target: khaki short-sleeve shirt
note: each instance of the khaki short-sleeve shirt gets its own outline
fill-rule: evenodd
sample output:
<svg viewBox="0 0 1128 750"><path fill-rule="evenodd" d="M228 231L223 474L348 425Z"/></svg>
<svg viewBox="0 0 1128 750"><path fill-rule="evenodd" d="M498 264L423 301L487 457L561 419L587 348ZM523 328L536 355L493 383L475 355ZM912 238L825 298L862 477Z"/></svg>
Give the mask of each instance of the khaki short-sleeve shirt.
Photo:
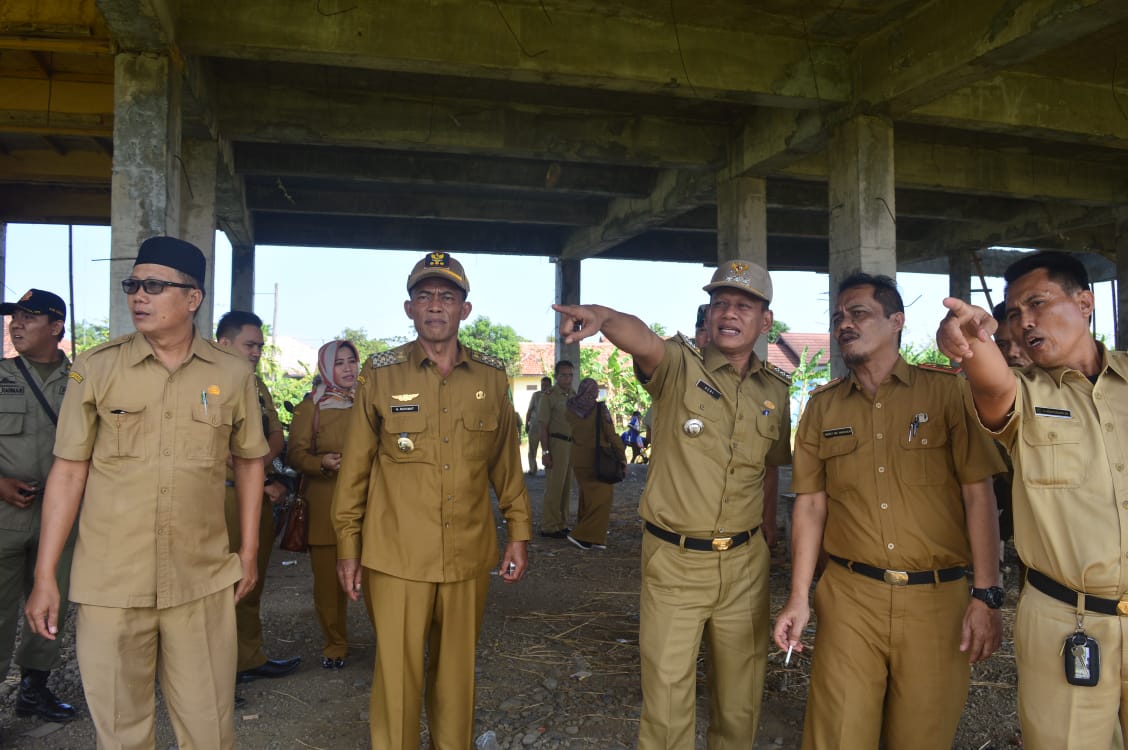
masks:
<svg viewBox="0 0 1128 750"><path fill-rule="evenodd" d="M26 482L38 482L42 489L52 464L56 428L34 394L16 364L16 358L0 360L0 477L11 478ZM57 415L66 390L70 363L60 351L60 365L43 381L34 365L25 360L24 365ZM27 508L20 508L5 502L0 502L0 529L23 531L33 530L39 527L42 504L42 490Z"/></svg>
<svg viewBox="0 0 1128 750"><path fill-rule="evenodd" d="M490 498L492 485L507 526L508 541L525 541L531 537L530 512L507 376L500 360L463 348L452 371L444 377L417 341L373 356L363 366L350 416L349 430L334 494L332 512L340 559L360 559L364 567L408 580L442 582L469 580L495 567L498 559L498 544Z"/></svg>
<svg viewBox="0 0 1128 750"><path fill-rule="evenodd" d="M911 366L901 359L872 399L853 376L825 386L811 397L797 429L792 485L795 493L826 491L829 500L823 546L830 554L879 567L901 570L930 570L970 564L971 559L961 487L1006 470L992 441L966 409L970 399L965 380L953 371L939 371Z"/></svg>
<svg viewBox="0 0 1128 750"><path fill-rule="evenodd" d="M567 401L574 393L564 390L558 386L554 385L551 390L543 395L538 406L537 419L538 426L546 425L550 435L555 434L572 437L572 425L567 416Z"/></svg>
<svg viewBox="0 0 1128 750"><path fill-rule="evenodd" d="M765 465L785 465L791 462L789 385L787 376L752 355L749 370L743 379L718 349L710 345L700 352L684 335L664 341L664 358L649 379L640 377L653 400L652 450L648 481L639 506L642 518L675 533L703 538L725 536L760 526L763 518L763 489Z"/></svg>
<svg viewBox="0 0 1128 750"><path fill-rule="evenodd" d="M1104 364L1095 385L1077 370L1062 368L1047 370L1034 366L1014 371L1017 387L1014 411L1008 422L995 434L1011 455L1015 476L1012 495L1016 546L1022 560L1029 566L1078 591L1115 599L1128 593L1128 566L1124 565L1128 549L1128 353L1106 350L1099 343Z"/></svg>
<svg viewBox="0 0 1128 750"><path fill-rule="evenodd" d="M54 451L57 458L90 462L72 570L70 599L76 602L111 607L172 607L209 595L235 583L242 576L238 556L229 552L224 509L224 479L228 452L240 458L262 458L268 450L261 428L254 376L247 362L216 344L195 337L188 360L171 373L157 360L144 336L133 333L79 355L74 365L60 415Z"/></svg>

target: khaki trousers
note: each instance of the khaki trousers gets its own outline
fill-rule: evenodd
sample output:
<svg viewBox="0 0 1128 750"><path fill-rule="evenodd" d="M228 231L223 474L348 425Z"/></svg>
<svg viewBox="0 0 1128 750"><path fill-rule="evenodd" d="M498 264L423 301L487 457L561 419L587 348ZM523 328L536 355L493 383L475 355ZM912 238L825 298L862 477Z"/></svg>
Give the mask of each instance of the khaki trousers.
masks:
<svg viewBox="0 0 1128 750"><path fill-rule="evenodd" d="M336 572L337 556L337 545L311 545L309 550L313 579L313 591L315 608L325 641L322 651L323 657L332 659L343 658L348 654L347 609L349 599L341 588Z"/></svg>
<svg viewBox="0 0 1128 750"><path fill-rule="evenodd" d="M540 439L539 428L536 422L531 422L526 426L528 438L528 468L530 472L536 472L538 467L537 460L537 451Z"/></svg>
<svg viewBox="0 0 1128 750"><path fill-rule="evenodd" d="M710 713L707 740L709 750L747 750L752 747L758 724L765 673L769 635L769 552L759 532L748 543L724 552L702 552L686 550L643 531L640 612L640 644L643 700L638 750L693 750L695 745L696 665L703 637L706 645L706 668L710 699Z"/></svg>
<svg viewBox="0 0 1128 750"><path fill-rule="evenodd" d="M417 750L420 746L420 718L424 698L429 727L431 750L466 750L472 746L475 685L475 653L489 585L489 574L465 581L438 583L405 580L365 568L365 576L370 582L377 637L375 670L370 702L370 729L372 750Z"/></svg>
<svg viewBox="0 0 1128 750"><path fill-rule="evenodd" d="M881 739L889 749L946 750L951 747L968 692L970 669L966 656L959 651L962 624L969 597L966 579L931 585L893 586L849 571L831 561L815 589L815 609L818 620L802 747L806 750L874 750Z"/></svg>
<svg viewBox="0 0 1128 750"><path fill-rule="evenodd" d="M154 750L155 680L158 676L180 750L226 750L234 747L233 711L235 678L235 625L233 588L227 586L219 592L179 606L159 610L155 608L116 608L77 604L76 649L86 700L93 720L99 750Z"/></svg>
<svg viewBox="0 0 1128 750"><path fill-rule="evenodd" d="M237 604L235 609L238 639L237 671L245 671L262 665L268 660L263 650L263 631L260 612L261 601L275 535L272 504L264 496L259 523L259 544L257 562L258 580L254 588ZM235 488L227 487L225 499L225 508L230 550L237 553L241 545L241 537Z"/></svg>
<svg viewBox="0 0 1128 750"><path fill-rule="evenodd" d="M605 544L613 500L613 485L601 482L596 479L593 467L577 467L573 470L579 486L579 500L576 524L571 535L578 540L600 545Z"/></svg>
<svg viewBox="0 0 1128 750"><path fill-rule="evenodd" d="M19 603L29 595L33 587L35 566L38 552L39 529L13 530L0 529L0 665L6 671L15 645L17 625L24 615ZM31 633L25 626L14 662L21 668L45 671L53 670L60 665L61 638L50 640ZM64 622L67 607L71 564L78 525L75 524L59 559L56 578L60 596L59 623Z"/></svg>
<svg viewBox="0 0 1128 750"><path fill-rule="evenodd" d="M1116 746L1117 724L1128 734L1128 690L1123 689L1122 680L1128 678L1123 639L1128 638L1128 618L1085 612L1082 622L1083 629L1100 644L1100 674L1098 684L1092 687L1073 686L1065 681L1062 651L1064 640L1077 629L1076 608L1062 603L1026 584L1020 597L1015 626L1015 644L1018 673L1018 707L1024 747L1028 750L1078 750Z"/></svg>
<svg viewBox="0 0 1128 750"><path fill-rule="evenodd" d="M542 505L541 532L551 533L566 529L572 488L572 475L571 456L572 442L549 437L550 451L553 462L552 469L546 469L546 481Z"/></svg>

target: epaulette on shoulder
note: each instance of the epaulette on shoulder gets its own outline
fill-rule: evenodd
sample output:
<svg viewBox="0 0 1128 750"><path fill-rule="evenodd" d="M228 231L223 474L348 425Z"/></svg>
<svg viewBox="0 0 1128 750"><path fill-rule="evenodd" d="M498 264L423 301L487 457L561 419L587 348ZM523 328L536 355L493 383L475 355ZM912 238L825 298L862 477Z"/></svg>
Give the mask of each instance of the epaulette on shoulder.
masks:
<svg viewBox="0 0 1128 750"><path fill-rule="evenodd" d="M369 360L369 364L374 368L378 368L408 362L408 355L406 345L372 354Z"/></svg>
<svg viewBox="0 0 1128 750"><path fill-rule="evenodd" d="M470 358L475 361L505 372L506 368L505 362L501 359L495 356L472 349L467 348Z"/></svg>
<svg viewBox="0 0 1128 750"><path fill-rule="evenodd" d="M918 369L927 371L936 372L952 375L959 375L962 369L958 367L947 366L933 363L919 363L915 365Z"/></svg>
<svg viewBox="0 0 1128 750"><path fill-rule="evenodd" d="M765 362L764 366L767 372L782 381L787 385L790 386L792 382L792 375L781 368L769 362Z"/></svg>
<svg viewBox="0 0 1128 750"><path fill-rule="evenodd" d="M704 357L702 350L697 346L695 340L683 333L678 332L676 336L678 341L696 355L697 358L703 361Z"/></svg>
<svg viewBox="0 0 1128 750"><path fill-rule="evenodd" d="M828 382L817 387L810 392L809 398L821 393L831 390L843 381L845 378L839 377L833 379Z"/></svg>
<svg viewBox="0 0 1128 750"><path fill-rule="evenodd" d="M138 335L135 331L121 336L88 349L82 353L88 358L91 356L103 351L119 347L131 341L134 336Z"/></svg>

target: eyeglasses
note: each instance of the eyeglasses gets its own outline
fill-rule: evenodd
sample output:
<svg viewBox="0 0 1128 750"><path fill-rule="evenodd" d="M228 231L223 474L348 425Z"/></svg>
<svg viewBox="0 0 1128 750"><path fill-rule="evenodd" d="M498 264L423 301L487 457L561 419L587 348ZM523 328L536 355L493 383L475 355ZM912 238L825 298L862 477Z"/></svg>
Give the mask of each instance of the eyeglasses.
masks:
<svg viewBox="0 0 1128 750"><path fill-rule="evenodd" d="M135 295L140 289L144 290L146 294L155 295L161 294L168 287L191 289L198 288L194 285L174 282L157 279L146 279L126 278L121 281L121 285L123 292L127 295Z"/></svg>

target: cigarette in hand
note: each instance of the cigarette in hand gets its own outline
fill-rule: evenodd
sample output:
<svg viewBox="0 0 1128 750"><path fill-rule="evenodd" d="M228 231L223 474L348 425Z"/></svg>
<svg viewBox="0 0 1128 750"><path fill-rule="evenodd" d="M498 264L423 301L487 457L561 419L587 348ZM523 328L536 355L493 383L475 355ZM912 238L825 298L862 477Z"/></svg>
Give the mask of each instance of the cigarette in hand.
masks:
<svg viewBox="0 0 1128 750"><path fill-rule="evenodd" d="M793 652L794 644L789 642L789 646L786 654L785 661L785 666L788 666Z"/></svg>
<svg viewBox="0 0 1128 750"><path fill-rule="evenodd" d="M508 564L507 572L510 576L514 574L516 569L516 565L513 561Z"/></svg>

